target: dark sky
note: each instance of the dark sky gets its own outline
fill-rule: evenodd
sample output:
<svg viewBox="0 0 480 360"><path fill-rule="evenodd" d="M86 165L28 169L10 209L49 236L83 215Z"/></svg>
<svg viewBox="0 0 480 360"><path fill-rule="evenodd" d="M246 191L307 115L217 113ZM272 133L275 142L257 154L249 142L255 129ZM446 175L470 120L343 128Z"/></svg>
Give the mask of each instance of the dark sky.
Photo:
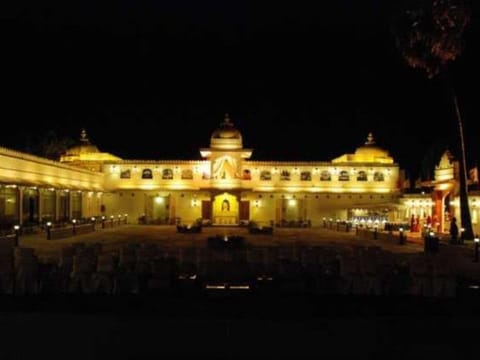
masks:
<svg viewBox="0 0 480 360"><path fill-rule="evenodd" d="M364 141L368 132L373 131L378 144L389 150L402 168L416 172L425 157L447 146L455 153L458 148L458 133L448 97L438 79L427 80L423 73L409 68L402 62L389 29L393 2L382 0L344 0L307 2L221 1L56 1L16 1L0 5L2 64L1 131L0 145L21 149L28 137L54 130L60 135L77 138L82 127L86 127L91 139L102 150L133 159L198 159L198 148L208 146L210 134L228 112L236 126L243 132L244 146L254 148L253 160L327 160L352 151ZM479 139L475 124L478 118L478 46L479 40L478 13L474 7L472 20L465 38L465 52L450 68L464 117L469 163L476 161L480 152Z"/></svg>

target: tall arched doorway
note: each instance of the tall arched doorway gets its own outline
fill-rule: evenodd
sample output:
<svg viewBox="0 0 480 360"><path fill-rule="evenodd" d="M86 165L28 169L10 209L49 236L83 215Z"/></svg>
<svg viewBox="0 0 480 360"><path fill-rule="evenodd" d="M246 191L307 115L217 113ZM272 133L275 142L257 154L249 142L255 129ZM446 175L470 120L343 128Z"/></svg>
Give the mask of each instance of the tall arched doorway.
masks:
<svg viewBox="0 0 480 360"><path fill-rule="evenodd" d="M238 200L236 196L225 192L225 193L214 196L213 207L213 225L237 225L239 221L238 219L239 215L239 205Z"/></svg>

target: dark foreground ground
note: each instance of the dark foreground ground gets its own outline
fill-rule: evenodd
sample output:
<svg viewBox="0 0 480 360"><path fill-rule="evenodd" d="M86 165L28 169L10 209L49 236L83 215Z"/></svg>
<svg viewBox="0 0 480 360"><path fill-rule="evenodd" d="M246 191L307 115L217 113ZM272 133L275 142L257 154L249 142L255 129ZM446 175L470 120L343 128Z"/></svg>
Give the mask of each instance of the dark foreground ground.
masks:
<svg viewBox="0 0 480 360"><path fill-rule="evenodd" d="M125 296L75 295L20 297L5 296L0 298L0 359L214 359L461 359L478 358L480 327L480 290L464 288L452 299L372 296L360 297L342 295L312 296L277 296L244 294L206 293L194 296L137 295Z"/></svg>
<svg viewBox="0 0 480 360"><path fill-rule="evenodd" d="M480 291L477 284L460 283L455 298L436 298L392 296L314 295L309 293L300 295L202 292L191 295L70 295L0 296L0 360L47 359L78 360L95 359L141 360L160 359L426 359L477 359L480 351ZM22 239L22 246L32 247L45 258L57 253L59 249L76 241L89 242L104 242L106 247L117 242L146 239L181 247L203 242L209 234L217 235L218 229L207 229L196 237L175 234L174 227L150 227L130 226L119 229L110 229L63 240L50 241L34 237ZM257 245L268 246L310 241L318 245L327 243L340 246L360 243L352 233L343 234L323 229L308 229L300 231L279 229L274 236L250 236L242 229L233 229ZM469 279L478 279L478 265L471 260L471 249L443 246L441 250L458 266L463 264ZM408 254L422 252L422 244L412 243L403 246L374 242L389 251Z"/></svg>

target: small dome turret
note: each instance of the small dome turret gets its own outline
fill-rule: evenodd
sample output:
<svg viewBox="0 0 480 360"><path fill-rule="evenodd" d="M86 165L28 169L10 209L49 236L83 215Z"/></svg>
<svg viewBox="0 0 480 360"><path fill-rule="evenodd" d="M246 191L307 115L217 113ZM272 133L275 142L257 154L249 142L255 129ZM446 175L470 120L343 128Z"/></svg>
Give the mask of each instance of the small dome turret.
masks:
<svg viewBox="0 0 480 360"><path fill-rule="evenodd" d="M85 129L82 129L80 138L80 142L78 145L74 146L66 151L66 156L77 156L81 154L94 153L99 153L100 151L97 146L93 145L88 138L87 133Z"/></svg>
<svg viewBox="0 0 480 360"><path fill-rule="evenodd" d="M373 134L370 132L367 137L367 141L364 144L364 145L356 149L355 154L358 155L376 158L389 158L389 152L377 146L374 140Z"/></svg>
<svg viewBox="0 0 480 360"><path fill-rule="evenodd" d="M394 159L390 156L388 151L383 149L376 145L372 133L368 133L367 140L364 145L357 148L354 154L345 154L337 158L332 160L333 163L351 162L358 163L375 163L390 164L394 163Z"/></svg>

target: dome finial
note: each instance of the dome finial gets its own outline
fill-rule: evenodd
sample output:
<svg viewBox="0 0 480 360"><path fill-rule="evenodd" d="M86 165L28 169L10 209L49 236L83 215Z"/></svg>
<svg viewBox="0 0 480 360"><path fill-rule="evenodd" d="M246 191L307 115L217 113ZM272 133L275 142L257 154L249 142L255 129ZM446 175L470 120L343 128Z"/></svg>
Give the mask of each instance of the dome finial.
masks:
<svg viewBox="0 0 480 360"><path fill-rule="evenodd" d="M88 141L86 130L83 128L82 127L80 140L83 141Z"/></svg>
<svg viewBox="0 0 480 360"><path fill-rule="evenodd" d="M230 118L229 113L225 113L224 122L225 125L232 125Z"/></svg>
<svg viewBox="0 0 480 360"><path fill-rule="evenodd" d="M233 128L234 125L233 124L231 121L229 114L230 113L225 113L224 120L222 124L221 125L222 128Z"/></svg>
<svg viewBox="0 0 480 360"><path fill-rule="evenodd" d="M372 133L370 132L367 137L367 142L366 140L365 145L374 145L375 143L374 138Z"/></svg>

